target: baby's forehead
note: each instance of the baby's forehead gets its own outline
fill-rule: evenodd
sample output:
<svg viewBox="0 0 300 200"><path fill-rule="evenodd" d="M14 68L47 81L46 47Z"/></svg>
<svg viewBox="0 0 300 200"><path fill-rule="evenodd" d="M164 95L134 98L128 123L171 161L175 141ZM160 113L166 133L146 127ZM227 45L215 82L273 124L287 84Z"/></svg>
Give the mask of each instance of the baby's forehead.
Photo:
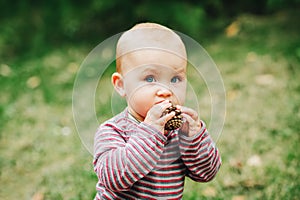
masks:
<svg viewBox="0 0 300 200"><path fill-rule="evenodd" d="M152 65L144 65L132 67L127 67L125 71L124 69L123 76L129 77L133 76L137 77L141 77L143 78L150 75L152 76L159 77L164 76L162 77L179 76L184 77L186 76L186 72L185 67L181 67L175 68L168 66L163 66L154 64Z"/></svg>
<svg viewBox="0 0 300 200"><path fill-rule="evenodd" d="M165 51L157 50L149 50L142 49L144 50L140 50L132 52L127 54L122 57L122 66L121 66L123 74L133 70L140 72L145 71L155 71L158 73L163 73L167 71L180 72L184 72L185 74L186 68L186 59L174 54Z"/></svg>

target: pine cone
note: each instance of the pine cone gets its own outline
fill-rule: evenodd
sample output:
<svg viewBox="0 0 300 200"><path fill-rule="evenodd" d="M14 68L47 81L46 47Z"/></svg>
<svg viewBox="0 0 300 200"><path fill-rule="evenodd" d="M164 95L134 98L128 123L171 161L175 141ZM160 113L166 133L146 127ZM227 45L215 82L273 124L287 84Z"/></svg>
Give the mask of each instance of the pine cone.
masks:
<svg viewBox="0 0 300 200"><path fill-rule="evenodd" d="M165 124L165 130L173 130L177 129L181 126L183 122L182 120L181 111L176 109L176 107L172 105L172 106L166 109L163 113L163 115L165 115L173 111L175 112L175 116L171 119Z"/></svg>

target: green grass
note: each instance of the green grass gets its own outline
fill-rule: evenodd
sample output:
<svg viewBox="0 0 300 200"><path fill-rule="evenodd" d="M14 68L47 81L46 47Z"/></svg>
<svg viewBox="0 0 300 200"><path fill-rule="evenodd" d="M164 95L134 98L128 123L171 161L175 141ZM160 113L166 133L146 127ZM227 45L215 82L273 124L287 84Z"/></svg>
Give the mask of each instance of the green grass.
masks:
<svg viewBox="0 0 300 200"><path fill-rule="evenodd" d="M218 143L223 160L223 164L216 178L210 183L196 183L186 180L184 199L194 200L199 199L245 199L297 199L300 195L300 168L299 164L300 118L300 26L296 21L299 14L284 12L271 16L259 16L243 15L236 19L240 29L235 37L226 37L225 33L221 32L213 37L205 39L204 46L218 66L223 78L226 89L227 99L226 123ZM43 56L7 62L0 61L0 83L1 87L0 102L0 199L92 199L95 193L96 177L93 172L92 157L82 144L75 128L72 116L72 91L76 73L81 63L89 51L87 47L78 47L77 45L50 52ZM100 95L110 95L111 86L102 92L97 91L97 105L102 105ZM203 97L202 105L209 104L210 98ZM208 118L208 110L204 108L204 119ZM109 116L109 110L105 109L105 115Z"/></svg>

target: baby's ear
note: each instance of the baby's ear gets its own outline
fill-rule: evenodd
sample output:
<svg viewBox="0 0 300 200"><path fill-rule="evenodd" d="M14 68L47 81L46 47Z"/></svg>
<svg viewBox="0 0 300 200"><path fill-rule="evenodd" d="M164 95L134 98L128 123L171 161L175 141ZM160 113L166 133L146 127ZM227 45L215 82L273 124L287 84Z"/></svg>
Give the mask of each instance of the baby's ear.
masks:
<svg viewBox="0 0 300 200"><path fill-rule="evenodd" d="M117 72L116 72L112 74L111 80L115 90L117 91L120 96L124 97L126 94L125 95L124 85L123 78L121 74Z"/></svg>

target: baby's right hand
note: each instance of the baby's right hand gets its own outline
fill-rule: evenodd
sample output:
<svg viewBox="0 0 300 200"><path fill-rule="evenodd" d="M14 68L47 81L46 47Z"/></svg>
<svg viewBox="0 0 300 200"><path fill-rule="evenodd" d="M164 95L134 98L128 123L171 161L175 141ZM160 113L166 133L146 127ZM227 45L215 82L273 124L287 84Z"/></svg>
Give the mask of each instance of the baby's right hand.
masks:
<svg viewBox="0 0 300 200"><path fill-rule="evenodd" d="M175 112L173 111L163 116L162 115L165 110L172 105L169 100L166 100L164 101L154 105L152 108L150 108L144 120L144 124L145 123L152 126L158 130L162 133L164 133L164 127L167 121L171 119L171 118L175 116Z"/></svg>

